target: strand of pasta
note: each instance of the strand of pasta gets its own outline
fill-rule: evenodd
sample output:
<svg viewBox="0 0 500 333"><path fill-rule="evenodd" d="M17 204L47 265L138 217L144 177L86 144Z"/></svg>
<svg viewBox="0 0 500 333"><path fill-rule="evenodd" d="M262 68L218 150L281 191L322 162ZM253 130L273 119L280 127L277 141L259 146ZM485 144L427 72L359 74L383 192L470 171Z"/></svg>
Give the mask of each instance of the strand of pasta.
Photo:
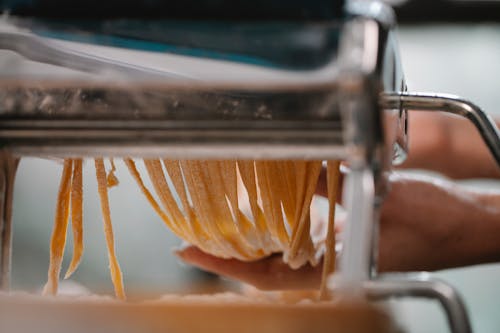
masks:
<svg viewBox="0 0 500 333"><path fill-rule="evenodd" d="M295 197L294 198L293 192L289 191L289 186L290 186L285 169L287 168L282 161L269 161L268 164L271 170L270 175L271 184L273 191L273 197L275 197L276 202L277 206L281 211L281 216L286 218L283 219L284 225L287 231L287 235L289 238L290 234L289 230L293 223L294 217L294 207L293 205Z"/></svg>
<svg viewBox="0 0 500 333"><path fill-rule="evenodd" d="M336 253L335 250L335 212L340 176L340 161L327 161L327 187L329 207L327 234L325 244L325 252L323 260L323 266L319 297L321 301L328 299L329 295L327 285L329 275L334 272L335 268Z"/></svg>
<svg viewBox="0 0 500 333"><path fill-rule="evenodd" d="M214 216L213 222L226 240L231 244L231 246L239 255L238 259L246 261L255 258L255 252L251 244L248 243L246 236L239 231L233 218L227 201L223 177L220 172L217 161L195 161L196 169L199 172L197 178L203 186L205 190L204 200L209 204Z"/></svg>
<svg viewBox="0 0 500 333"><path fill-rule="evenodd" d="M310 210L307 208L305 218L301 219L301 223L297 225L297 228L302 228L301 232L296 233L296 237L293 244L290 244L288 251L285 252L285 261L291 268L296 269L302 266L308 262L314 266L317 264L317 259L315 255L316 249L310 235L310 228L311 224L310 215Z"/></svg>
<svg viewBox="0 0 500 333"><path fill-rule="evenodd" d="M247 256L233 237L234 233L229 232L220 225L212 204L212 199L209 195L207 185L204 180L202 169L198 161L190 161L184 160L180 162L189 192L192 199L194 211L198 219L205 221L204 225L206 226L212 238L215 242L214 246L223 258L228 258L232 257L242 260L246 260Z"/></svg>
<svg viewBox="0 0 500 333"><path fill-rule="evenodd" d="M304 195L300 197L302 203L301 206L298 222L292 234L292 238L290 243L289 258L288 264L292 267L297 267L303 264L303 259L307 257L314 264L315 256L310 254L314 249L310 235L310 207L313 195L314 195L320 173L322 168L321 161L312 161L306 163L306 180L304 184Z"/></svg>
<svg viewBox="0 0 500 333"><path fill-rule="evenodd" d="M126 158L124 161L130 173L134 179L151 206L160 217L167 226L178 236L188 241L193 241L193 234L189 233L184 234L181 230L180 231L177 227L160 207L158 203L154 198L150 191L146 187L138 170L135 163L132 159Z"/></svg>
<svg viewBox="0 0 500 333"><path fill-rule="evenodd" d="M295 177L296 181L295 193L296 201L295 199L296 205L296 210L294 216L295 216L294 227L299 223L302 207L303 209L303 201L306 189L307 173L307 161L294 161ZM292 232L292 239L294 236Z"/></svg>
<svg viewBox="0 0 500 333"><path fill-rule="evenodd" d="M44 288L43 294L47 294L55 295L57 294L60 271L66 242L66 238L69 215L71 181L73 161L70 159L65 159L61 178L57 200L57 204L50 246L50 260L48 272L48 280Z"/></svg>
<svg viewBox="0 0 500 333"><path fill-rule="evenodd" d="M226 194L227 194L224 179L226 175L222 175L217 161L204 161L199 164L200 176L202 182L205 186L210 204L213 210L216 223L223 234L234 242L244 242L244 235L239 234L231 211L228 204ZM242 251L247 252L249 249L245 245L249 244L242 244Z"/></svg>
<svg viewBox="0 0 500 333"><path fill-rule="evenodd" d="M273 194L270 182L270 176L268 173L269 168L266 161L256 161L255 164L258 186L260 193L264 215L268 226L268 231L275 242L279 244L282 249L287 247L288 243L288 236L282 222L281 224L282 218L281 210L276 207L272 194Z"/></svg>
<svg viewBox="0 0 500 333"><path fill-rule="evenodd" d="M291 246L293 253L298 247L298 243L294 243L296 239L299 239L299 235L309 226L303 223L308 220L309 211L313 195L314 195L317 184L318 179L322 168L321 162L317 161L314 162L306 162L304 172L302 179L304 180L299 190L300 196L298 196L297 205L298 209L297 214L298 218L298 223L297 227L292 235Z"/></svg>
<svg viewBox="0 0 500 333"><path fill-rule="evenodd" d="M280 161L276 163L276 167L279 173L282 178L281 182L284 190L283 202L283 206L287 217L287 222L289 227L293 229L296 218L295 214L296 214L295 208L296 206L296 197L294 191L296 186L295 169L294 165L292 161Z"/></svg>
<svg viewBox="0 0 500 333"><path fill-rule="evenodd" d="M111 277L115 292L115 294L118 298L123 300L126 298L123 286L123 279L121 270L115 253L114 238L109 204L107 183L106 174L104 163L102 158L95 158L95 166L98 189L101 205L102 214L103 218L105 235L107 247Z"/></svg>
<svg viewBox="0 0 500 333"><path fill-rule="evenodd" d="M296 268L302 265L308 261L312 264L316 262L310 258L314 258L315 250L310 234L310 221L309 210L310 202L306 199L308 180L307 169L310 162L302 161L286 161L286 165L281 166L283 174L287 174L286 183L292 197L293 207L293 214L289 219L289 225L292 231L291 239L288 251L284 253L285 260L291 267ZM304 209L307 209L307 218L300 220ZM293 244L301 250L294 252L292 246Z"/></svg>
<svg viewBox="0 0 500 333"><path fill-rule="evenodd" d="M229 202L234 215L237 228L239 233L245 236L247 241L254 249L256 258L266 255L268 251L265 251L259 234L255 225L244 215L240 209L238 199L238 189L237 166L236 161L217 161L220 171L223 176L222 178L227 198Z"/></svg>
<svg viewBox="0 0 500 333"><path fill-rule="evenodd" d="M114 160L115 159L111 158L108 160L110 161L111 169L108 174L106 179L108 188L110 188L118 185L119 183L118 179L115 174L116 168L115 163L114 165Z"/></svg>
<svg viewBox="0 0 500 333"><path fill-rule="evenodd" d="M257 233L260 235L261 244L262 248L264 245L268 247L270 252L274 252L279 250L279 244L273 239L268 231L268 227L266 219L262 210L258 203L257 183L255 173L255 166L253 161L238 161L237 164L243 184L247 192L249 200L249 203Z"/></svg>
<svg viewBox="0 0 500 333"><path fill-rule="evenodd" d="M75 272L79 265L83 254L83 199L82 176L82 166L83 162L82 159L73 159L73 172L71 186L71 217L73 236L73 256L64 278L67 279Z"/></svg>
<svg viewBox="0 0 500 333"><path fill-rule="evenodd" d="M189 241L193 238L189 236L189 227L186 222L184 217L170 191L164 174L162 168L161 162L158 160L145 159L144 162L151 182L166 212L170 214L171 219L167 220L163 219L168 226L180 237Z"/></svg>
<svg viewBox="0 0 500 333"><path fill-rule="evenodd" d="M294 162L296 177L296 185L295 200L296 204L292 232L291 243L289 246L289 251L285 253L285 260L294 267L301 265L311 252L311 242L308 235L305 234L305 230L309 230L309 213L307 210L307 219L301 219L304 209L309 209L309 205L305 202L305 198L307 190L308 173L308 168L309 162L305 161L296 161ZM301 247L302 250L299 256L298 251L292 251L292 245L297 248Z"/></svg>
<svg viewBox="0 0 500 333"><path fill-rule="evenodd" d="M275 167L276 163L275 161L266 161L265 164L267 181L267 185L269 186L270 197L270 201L273 212L274 218L276 219L275 223L277 224L279 234L282 244L289 244L290 240L290 236L289 232L286 227L286 218L284 215L284 197L286 196L284 193L285 190L283 180L279 172Z"/></svg>
<svg viewBox="0 0 500 333"><path fill-rule="evenodd" d="M189 202L188 197L186 190L186 186L184 182L184 176L182 170L180 166L179 161L173 160L163 159L162 161L165 168L174 186L175 191L179 196L189 228L197 241L197 243L201 243L203 241L209 241L208 233L204 227L200 224L192 207Z"/></svg>
<svg viewBox="0 0 500 333"><path fill-rule="evenodd" d="M204 182L207 186L210 201L216 215L216 222L223 233L229 237L240 252L245 256L247 260L255 260L260 255L256 252L259 252L248 238L248 234L244 230L234 219L228 202L227 191L228 184L226 184L227 179L231 175L223 174L218 161L206 161L201 163L203 178ZM254 228L251 224L248 228ZM236 178L234 184L236 187ZM234 164L234 172L236 165Z"/></svg>

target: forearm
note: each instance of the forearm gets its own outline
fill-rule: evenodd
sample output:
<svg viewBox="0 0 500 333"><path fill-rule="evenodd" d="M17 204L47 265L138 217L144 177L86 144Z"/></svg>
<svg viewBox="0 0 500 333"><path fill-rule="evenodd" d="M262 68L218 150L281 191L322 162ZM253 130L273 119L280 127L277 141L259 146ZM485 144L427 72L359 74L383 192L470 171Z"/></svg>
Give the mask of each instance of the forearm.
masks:
<svg viewBox="0 0 500 333"><path fill-rule="evenodd" d="M435 171L455 179L476 178L500 178L500 170L478 132L471 122L460 117L439 113L411 111L409 122L409 157L403 167L425 169Z"/></svg>
<svg viewBox="0 0 500 333"><path fill-rule="evenodd" d="M476 264L483 263L500 262L500 193L485 193L481 194L477 194L478 208L470 212L470 220L468 224L468 231L466 237L470 239L469 244L470 258L464 257L470 261L465 264ZM467 248L462 251L466 252Z"/></svg>
<svg viewBox="0 0 500 333"><path fill-rule="evenodd" d="M500 261L500 195L480 193L468 190L442 179L418 176L412 178L406 177L392 182L392 189L383 206L381 215L379 267L382 271L402 271L437 270L483 263Z"/></svg>

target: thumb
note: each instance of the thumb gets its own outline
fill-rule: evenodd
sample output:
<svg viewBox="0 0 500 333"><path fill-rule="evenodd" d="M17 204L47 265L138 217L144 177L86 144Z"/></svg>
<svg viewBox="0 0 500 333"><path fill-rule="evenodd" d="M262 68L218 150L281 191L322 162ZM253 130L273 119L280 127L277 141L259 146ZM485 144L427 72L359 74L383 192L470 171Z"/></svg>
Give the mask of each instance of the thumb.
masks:
<svg viewBox="0 0 500 333"><path fill-rule="evenodd" d="M245 262L234 259L225 259L216 257L206 253L194 246L191 246L175 251L176 255L185 262L193 265L210 272L232 279L252 285L261 290L300 289L307 289L318 288L320 283L322 265L319 264L314 267L307 264L295 270L291 268L283 262L281 254L277 254L255 261L249 262Z"/></svg>

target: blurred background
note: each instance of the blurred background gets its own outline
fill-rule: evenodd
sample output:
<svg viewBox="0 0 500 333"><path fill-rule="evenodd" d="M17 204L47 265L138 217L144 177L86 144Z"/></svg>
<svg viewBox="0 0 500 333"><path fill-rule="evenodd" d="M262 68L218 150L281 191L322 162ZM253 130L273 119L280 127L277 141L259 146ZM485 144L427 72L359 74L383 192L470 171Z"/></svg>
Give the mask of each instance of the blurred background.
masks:
<svg viewBox="0 0 500 333"><path fill-rule="evenodd" d="M397 8L399 23L399 34L403 65L408 84L409 90L422 91L444 92L463 96L478 103L483 109L498 119L500 114L500 1L436 1L418 0L409 2ZM500 289L497 284L500 279L500 265L494 264L437 272L435 276L444 279L460 290L470 312L474 332L498 332L500 328L500 318L498 310L500 306ZM430 302L420 301L405 301L394 307L400 314L400 321L413 332L443 332L447 330L446 322L438 306ZM500 190L500 182L493 180L472 180L462 182L464 186L488 190Z"/></svg>
<svg viewBox="0 0 500 333"><path fill-rule="evenodd" d="M477 103L496 118L500 118L500 23L476 23L430 24L402 24L399 29L400 43L404 68L410 90L444 92L464 96ZM497 284L500 279L500 265L495 264L438 272L434 275L447 281L460 290L464 297L471 316L474 332L498 332L500 328L500 289ZM403 307L394 307L403 315L399 318L411 328L410 332L447 332L447 325L438 306L430 302L403 302ZM500 182L493 180L469 180L461 183L466 186L488 190L500 190Z"/></svg>
<svg viewBox="0 0 500 333"><path fill-rule="evenodd" d="M399 34L403 65L410 90L442 92L464 96L479 104L488 112L500 118L500 1L438 1L416 0L397 8L400 19ZM187 289L198 281L219 281L180 263L172 253L172 249L180 244L152 210L127 172L122 162L117 160L117 176L121 184L109 191L117 253L124 275L126 290L139 293L154 293L158 294ZM49 242L56 203L57 188L62 167L59 161L26 158L22 160L17 175L14 203L13 289L36 291L45 284L49 258ZM476 332L498 332L500 328L500 265L495 264L438 272L434 275L446 280L459 289L464 297L472 318L473 327ZM85 250L82 264L72 279L95 292L112 294L112 286L109 277L103 230L97 194L93 164L89 160L84 167L84 228ZM447 327L443 314L437 305L430 302L398 301L394 307L402 324L410 332L445 332ZM500 183L492 180L462 182L466 186L500 191ZM2 52L0 57L2 71L18 61L14 54ZM69 235L63 270L67 267L71 256L72 243ZM161 57L148 59L152 67L155 61L161 61ZM101 52L94 47L88 47L87 51ZM114 50L102 49L111 55ZM397 5L402 1L391 1Z"/></svg>

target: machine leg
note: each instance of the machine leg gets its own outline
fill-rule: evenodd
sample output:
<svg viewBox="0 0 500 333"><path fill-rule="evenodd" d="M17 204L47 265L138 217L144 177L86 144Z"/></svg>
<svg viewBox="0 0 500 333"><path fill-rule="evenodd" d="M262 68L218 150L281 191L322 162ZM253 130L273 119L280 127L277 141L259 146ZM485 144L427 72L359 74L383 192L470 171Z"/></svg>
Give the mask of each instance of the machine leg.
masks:
<svg viewBox="0 0 500 333"><path fill-rule="evenodd" d="M2 150L0 153L0 234L1 238L0 273L0 290L9 290L10 286L12 246L12 209L14 185L14 179L19 159L13 157L9 152Z"/></svg>
<svg viewBox="0 0 500 333"><path fill-rule="evenodd" d="M344 196L345 207L348 214L348 218L342 239L343 247L340 255L339 270L334 279L334 284L340 287L339 291L351 294L357 294L361 296L363 282L369 279L371 275L371 267L372 262L371 257L373 227L374 197L374 182L373 171L367 167L361 167L359 168L352 168L346 182Z"/></svg>

